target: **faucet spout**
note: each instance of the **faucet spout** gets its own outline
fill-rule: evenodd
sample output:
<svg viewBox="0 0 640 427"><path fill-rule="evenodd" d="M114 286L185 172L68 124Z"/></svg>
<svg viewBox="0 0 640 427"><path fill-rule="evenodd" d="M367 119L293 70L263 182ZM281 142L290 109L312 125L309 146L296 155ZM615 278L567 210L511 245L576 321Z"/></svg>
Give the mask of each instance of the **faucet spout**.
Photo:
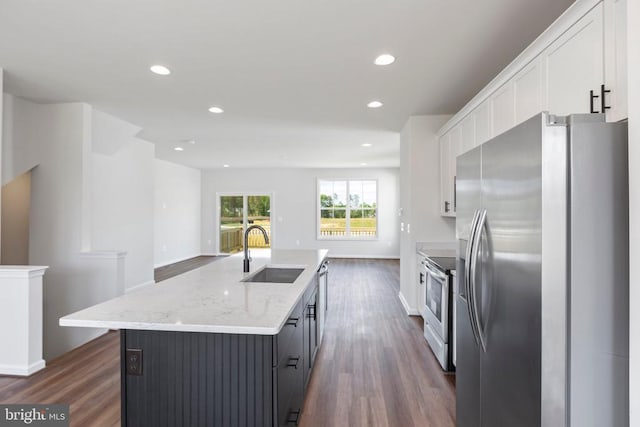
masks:
<svg viewBox="0 0 640 427"><path fill-rule="evenodd" d="M251 225L245 230L244 237L244 251L243 272L250 272L250 263L251 259L249 255L248 240L248 236L250 231L254 229L258 229L262 232L266 244L269 244L269 239L268 234L264 228L258 225Z"/></svg>

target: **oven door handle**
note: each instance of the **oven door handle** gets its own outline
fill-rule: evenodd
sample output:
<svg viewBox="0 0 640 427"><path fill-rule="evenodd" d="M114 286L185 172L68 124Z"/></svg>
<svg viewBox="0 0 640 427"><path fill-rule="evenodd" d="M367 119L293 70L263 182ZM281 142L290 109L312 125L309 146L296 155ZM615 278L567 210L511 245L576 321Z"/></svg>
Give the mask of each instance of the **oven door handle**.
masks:
<svg viewBox="0 0 640 427"><path fill-rule="evenodd" d="M442 281L446 281L447 276L439 271L431 268L428 264L424 264L427 271L427 273L433 277Z"/></svg>

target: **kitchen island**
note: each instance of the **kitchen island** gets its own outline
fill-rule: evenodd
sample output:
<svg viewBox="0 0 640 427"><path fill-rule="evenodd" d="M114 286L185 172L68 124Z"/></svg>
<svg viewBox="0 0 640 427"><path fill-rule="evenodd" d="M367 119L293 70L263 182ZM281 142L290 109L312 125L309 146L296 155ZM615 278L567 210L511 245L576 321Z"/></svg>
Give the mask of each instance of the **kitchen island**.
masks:
<svg viewBox="0 0 640 427"><path fill-rule="evenodd" d="M232 256L152 286L133 292L61 318L60 325L121 329L122 426L189 426L262 426L295 425L300 415L306 386L320 341L317 312L325 309L325 301L318 297L319 279L318 271L326 259L327 250L274 250L253 252L252 273L242 273L242 256ZM261 273L264 267L284 269L299 269L300 275L291 283L263 283L243 281Z"/></svg>

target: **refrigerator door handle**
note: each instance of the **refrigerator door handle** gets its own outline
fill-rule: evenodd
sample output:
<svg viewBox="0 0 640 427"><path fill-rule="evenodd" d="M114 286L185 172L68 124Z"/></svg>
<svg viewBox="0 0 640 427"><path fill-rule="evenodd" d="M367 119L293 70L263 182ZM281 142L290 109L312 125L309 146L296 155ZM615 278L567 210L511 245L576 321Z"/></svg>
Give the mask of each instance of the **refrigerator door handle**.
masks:
<svg viewBox="0 0 640 427"><path fill-rule="evenodd" d="M473 313L474 321L480 344L484 352L486 352L486 341L481 326L479 312L477 306L476 283L475 283L477 263L479 249L483 231L486 223L486 209L483 209L479 217L476 227L476 231L472 249L470 272L471 279L470 286L470 292L468 300L472 302L471 305Z"/></svg>
<svg viewBox="0 0 640 427"><path fill-rule="evenodd" d="M471 262L473 251L473 244L475 237L478 220L480 215L480 211L476 209L471 224L470 231L470 235L466 250L466 255L464 277L464 285L467 304L466 304L471 326L472 332L477 345L480 345L472 307L473 304L471 291Z"/></svg>

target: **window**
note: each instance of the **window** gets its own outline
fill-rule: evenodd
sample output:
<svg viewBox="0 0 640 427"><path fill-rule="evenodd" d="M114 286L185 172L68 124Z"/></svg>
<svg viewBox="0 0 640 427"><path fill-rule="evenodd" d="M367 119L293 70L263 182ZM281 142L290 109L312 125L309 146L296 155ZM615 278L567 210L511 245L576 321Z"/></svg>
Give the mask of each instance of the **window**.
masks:
<svg viewBox="0 0 640 427"><path fill-rule="evenodd" d="M377 181L373 180L318 180L318 239L373 239L377 237Z"/></svg>
<svg viewBox="0 0 640 427"><path fill-rule="evenodd" d="M244 231L250 225L259 225L264 228L271 241L273 237L271 223L271 195L240 194L218 194L219 220L218 240L220 253L234 253L244 250ZM248 248L267 248L271 247L270 243L266 243L262 234L257 229L248 235Z"/></svg>

